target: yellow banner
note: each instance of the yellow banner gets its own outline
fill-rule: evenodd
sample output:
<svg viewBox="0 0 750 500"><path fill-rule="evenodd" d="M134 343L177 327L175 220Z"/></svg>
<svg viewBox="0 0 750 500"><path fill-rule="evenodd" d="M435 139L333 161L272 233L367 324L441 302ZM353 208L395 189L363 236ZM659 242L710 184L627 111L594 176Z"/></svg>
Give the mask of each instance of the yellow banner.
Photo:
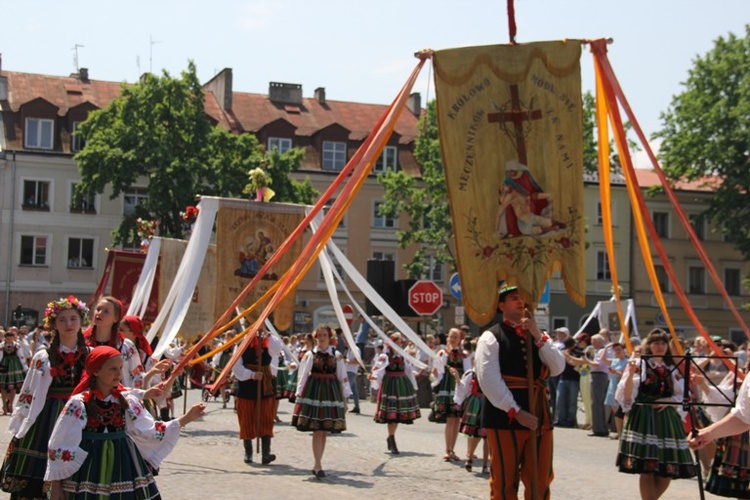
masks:
<svg viewBox="0 0 750 500"><path fill-rule="evenodd" d="M301 222L304 217L304 206L276 203L247 202L238 200L222 200L217 216L216 294L215 311L225 311L275 251L276 249ZM299 239L279 261L275 267L263 277L257 286L244 298L239 306L243 309L255 303L291 266L301 251L302 239ZM292 326L295 293L292 291L273 312L273 324L280 330L286 330Z"/></svg>
<svg viewBox="0 0 750 500"><path fill-rule="evenodd" d="M199 279L194 291L191 303L181 328L181 335L185 340L190 341L209 330L215 321L214 309L216 284L216 245L210 245L207 250L203 265L201 269ZM159 278L158 283L165 289L160 295L160 309L167 296L170 287L173 282L187 246L188 241L168 238L162 238L159 267Z"/></svg>
<svg viewBox="0 0 750 500"><path fill-rule="evenodd" d="M499 280L519 286L526 301L536 304L553 270L560 270L568 293L575 302L583 306L585 297L585 262L584 258L582 102L580 80L580 42L542 42L529 44L461 48L437 51L434 56L439 131L454 230L458 266L466 311L474 322L486 325L495 315Z"/></svg>

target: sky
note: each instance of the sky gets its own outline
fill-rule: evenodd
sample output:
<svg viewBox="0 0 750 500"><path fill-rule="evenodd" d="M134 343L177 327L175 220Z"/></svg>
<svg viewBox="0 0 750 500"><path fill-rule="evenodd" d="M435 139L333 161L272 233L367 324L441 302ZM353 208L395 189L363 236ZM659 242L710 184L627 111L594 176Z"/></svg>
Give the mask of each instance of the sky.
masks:
<svg viewBox="0 0 750 500"><path fill-rule="evenodd" d="M508 43L507 0L380 0L366 3L359 0L221 0L209 3L190 0L133 0L126 2L32 0L0 3L2 70L65 76L76 71L74 46L78 45L78 66L88 68L91 79L135 82L143 72L165 70L174 76L186 68L189 59L196 63L200 80L207 81L224 68L232 68L234 91L266 94L270 81L303 84L303 97L312 97L315 88L325 87L328 100L389 104L418 62L413 55L418 50ZM612 38L608 56L628 101L647 136L661 129L660 113L667 111L674 95L679 93L695 58L710 51L716 38L732 33L743 36L750 19L750 0L521 0L515 0L518 43L569 38L589 39ZM425 66L413 91L421 92L423 105L435 96L431 67ZM585 47L581 59L583 90L594 90L593 58Z"/></svg>

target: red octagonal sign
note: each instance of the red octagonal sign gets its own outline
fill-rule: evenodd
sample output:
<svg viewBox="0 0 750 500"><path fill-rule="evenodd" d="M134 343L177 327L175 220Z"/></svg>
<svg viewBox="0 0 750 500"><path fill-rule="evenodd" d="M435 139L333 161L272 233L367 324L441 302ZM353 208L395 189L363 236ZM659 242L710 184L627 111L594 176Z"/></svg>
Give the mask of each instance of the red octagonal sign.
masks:
<svg viewBox="0 0 750 500"><path fill-rule="evenodd" d="M418 315L431 315L436 313L440 308L442 304L442 291L434 282L426 280L420 280L410 287L408 294L408 304Z"/></svg>

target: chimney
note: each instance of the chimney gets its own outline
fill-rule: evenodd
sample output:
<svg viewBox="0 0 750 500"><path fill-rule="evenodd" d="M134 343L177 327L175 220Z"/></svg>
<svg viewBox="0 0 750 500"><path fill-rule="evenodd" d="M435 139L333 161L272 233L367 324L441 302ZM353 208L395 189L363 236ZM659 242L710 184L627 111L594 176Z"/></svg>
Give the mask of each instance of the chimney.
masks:
<svg viewBox="0 0 750 500"><path fill-rule="evenodd" d="M314 97L321 105L325 105L326 103L326 98L325 89L324 87L320 87L314 90Z"/></svg>
<svg viewBox="0 0 750 500"><path fill-rule="evenodd" d="M233 88L233 73L232 68L224 68L208 82L203 85L204 90L213 92L219 102L223 106L224 111L228 111L232 109Z"/></svg>
<svg viewBox="0 0 750 500"><path fill-rule="evenodd" d="M276 103L291 104L302 106L302 84L295 84L276 82L269 82L269 97L271 101Z"/></svg>
<svg viewBox="0 0 750 500"><path fill-rule="evenodd" d="M83 67L79 69L79 77L82 82L88 82L89 80L89 72L88 68L83 68Z"/></svg>
<svg viewBox="0 0 750 500"><path fill-rule="evenodd" d="M420 117L421 113L421 96L419 92L414 93L410 94L406 106L415 116Z"/></svg>

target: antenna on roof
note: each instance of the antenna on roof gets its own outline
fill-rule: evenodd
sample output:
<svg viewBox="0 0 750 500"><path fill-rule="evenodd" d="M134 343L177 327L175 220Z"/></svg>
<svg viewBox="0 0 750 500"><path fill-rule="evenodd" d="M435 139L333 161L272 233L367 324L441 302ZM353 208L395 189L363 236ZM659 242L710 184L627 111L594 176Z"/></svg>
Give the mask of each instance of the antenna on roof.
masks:
<svg viewBox="0 0 750 500"><path fill-rule="evenodd" d="M152 69L153 55L153 47L155 44L162 43L162 41L157 41L153 40L153 38L150 34L150 42L149 63L149 73L153 73Z"/></svg>
<svg viewBox="0 0 750 500"><path fill-rule="evenodd" d="M78 49L84 47L84 45L80 44L75 44L73 48L71 49L74 53L74 65L77 73L80 69L79 64L78 53Z"/></svg>

